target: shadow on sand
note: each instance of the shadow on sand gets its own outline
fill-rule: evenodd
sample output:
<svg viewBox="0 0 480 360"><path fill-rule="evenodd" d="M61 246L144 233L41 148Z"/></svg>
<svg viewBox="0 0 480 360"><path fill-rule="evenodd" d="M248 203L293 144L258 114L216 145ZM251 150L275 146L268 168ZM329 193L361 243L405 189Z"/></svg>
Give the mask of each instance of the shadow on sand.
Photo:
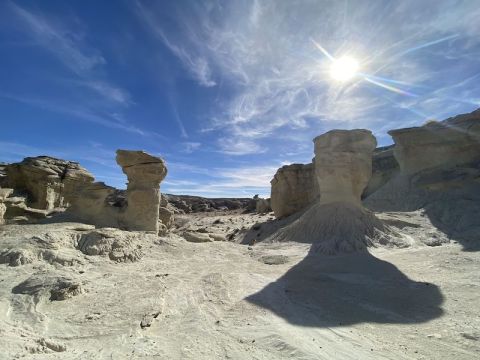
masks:
<svg viewBox="0 0 480 360"><path fill-rule="evenodd" d="M377 258L368 253L358 253L349 255L327 256L310 254L275 282L271 283L259 292L248 297L247 301L268 309L292 324L311 327L332 327L360 323L394 323L405 324L426 322L442 315L443 311L440 306L443 301L443 297L437 285L411 280L392 264Z"/></svg>

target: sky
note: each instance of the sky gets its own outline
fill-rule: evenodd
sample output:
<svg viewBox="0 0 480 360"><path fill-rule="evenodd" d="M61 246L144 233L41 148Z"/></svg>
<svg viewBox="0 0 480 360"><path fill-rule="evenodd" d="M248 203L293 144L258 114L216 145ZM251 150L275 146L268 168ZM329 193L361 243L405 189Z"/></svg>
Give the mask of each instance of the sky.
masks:
<svg viewBox="0 0 480 360"><path fill-rule="evenodd" d="M161 192L216 197L234 197L269 196L270 182L277 168L287 164L310 162L313 156L313 138L331 129L367 128L373 131L379 146L393 143L387 130L420 125L477 109L480 105L480 8L478 0L464 1L436 0L408 1L359 0L311 1L307 0L149 1L127 1L63 0L23 1L0 0L0 162L17 162L28 156L48 155L78 162L94 174L97 180L119 188L125 188L126 178L115 161L115 149L142 150L165 159L169 173L161 185ZM358 68L348 80L340 81L332 76L332 68L341 59L353 60Z"/></svg>

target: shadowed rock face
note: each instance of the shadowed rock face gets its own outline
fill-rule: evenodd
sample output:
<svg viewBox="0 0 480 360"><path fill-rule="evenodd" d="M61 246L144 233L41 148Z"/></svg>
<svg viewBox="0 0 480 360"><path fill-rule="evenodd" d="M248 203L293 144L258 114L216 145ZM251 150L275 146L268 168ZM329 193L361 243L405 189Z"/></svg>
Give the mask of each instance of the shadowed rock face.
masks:
<svg viewBox="0 0 480 360"><path fill-rule="evenodd" d="M351 203L361 205L361 196L371 177L372 173L372 158L373 152L376 146L376 140L370 131L366 130L333 130L319 136L314 139L315 149L315 173L320 191L320 204L327 204L335 202L340 202Z"/></svg>
<svg viewBox="0 0 480 360"><path fill-rule="evenodd" d="M393 152L394 148L393 144L389 146L376 148L374 151L372 161L372 176L369 182L367 187L364 191L362 195L362 199L367 197L375 192L388 182L391 178L398 174L400 170L398 163L395 158Z"/></svg>
<svg viewBox="0 0 480 360"><path fill-rule="evenodd" d="M94 178L88 171L75 162L67 161L45 156L25 158L22 162L11 164L5 166L6 180L7 185L15 190L28 192L29 198L29 206L36 209L50 210L56 207L67 206L71 201L74 195L80 188L93 182Z"/></svg>
<svg viewBox="0 0 480 360"><path fill-rule="evenodd" d="M160 203L160 182L165 178L167 171L164 161L160 158L152 156L142 151L117 150L116 162L122 167L122 171L126 174L128 179L127 190L127 206L123 217L123 221L127 229L131 230L152 231L158 234L159 228L158 222Z"/></svg>
<svg viewBox="0 0 480 360"><path fill-rule="evenodd" d="M423 170L441 167L446 168L472 162L480 159L480 109L469 114L465 114L454 117L441 122L432 122L420 127L414 127L389 131L395 142L394 154L404 175L412 175Z"/></svg>
<svg viewBox="0 0 480 360"><path fill-rule="evenodd" d="M271 207L276 217L279 218L287 216L297 212L305 208L317 199L319 195L318 186L314 174L314 164L293 164L280 167L271 182Z"/></svg>

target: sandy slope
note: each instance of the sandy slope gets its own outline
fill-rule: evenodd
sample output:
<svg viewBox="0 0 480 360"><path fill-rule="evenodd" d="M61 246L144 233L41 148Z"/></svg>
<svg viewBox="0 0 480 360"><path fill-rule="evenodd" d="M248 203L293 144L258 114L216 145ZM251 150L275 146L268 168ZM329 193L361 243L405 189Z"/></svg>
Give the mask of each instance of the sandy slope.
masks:
<svg viewBox="0 0 480 360"><path fill-rule="evenodd" d="M425 229L407 226L399 219L404 234L412 239L412 246L404 249L374 249L371 253L330 257L317 255L305 258L309 248L308 244L258 242L251 247L233 242L189 243L175 234L162 238L140 234L131 243L144 255L136 262L115 262L104 256L86 255L75 247L76 239L90 229L79 224L9 225L0 229L0 250L26 243L30 250L48 241L62 246L51 246L48 255L38 255L35 261L19 266L0 265L0 358L67 359L112 359L135 358L180 359L447 359L472 359L480 357L480 266L480 252L465 252L460 244L453 243L430 247L417 243L414 236L425 237ZM183 221L183 226L211 227L214 220L227 233L244 225L244 233L253 223L268 221L269 216L210 214ZM79 285L80 293L63 301L49 301L49 294L37 289L47 288L61 276ZM40 285L28 287L24 282L32 278L41 280ZM151 325L142 329L141 321Z"/></svg>

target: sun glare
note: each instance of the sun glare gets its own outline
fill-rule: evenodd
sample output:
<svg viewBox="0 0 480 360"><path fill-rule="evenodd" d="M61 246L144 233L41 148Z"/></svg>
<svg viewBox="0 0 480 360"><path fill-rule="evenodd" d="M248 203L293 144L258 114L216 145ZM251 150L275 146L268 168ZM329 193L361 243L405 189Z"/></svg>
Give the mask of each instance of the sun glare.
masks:
<svg viewBox="0 0 480 360"><path fill-rule="evenodd" d="M330 74L332 78L338 81L343 81L341 82L347 81L354 77L359 69L359 65L357 61L350 57L345 56L338 59L335 59L332 64L330 70Z"/></svg>

